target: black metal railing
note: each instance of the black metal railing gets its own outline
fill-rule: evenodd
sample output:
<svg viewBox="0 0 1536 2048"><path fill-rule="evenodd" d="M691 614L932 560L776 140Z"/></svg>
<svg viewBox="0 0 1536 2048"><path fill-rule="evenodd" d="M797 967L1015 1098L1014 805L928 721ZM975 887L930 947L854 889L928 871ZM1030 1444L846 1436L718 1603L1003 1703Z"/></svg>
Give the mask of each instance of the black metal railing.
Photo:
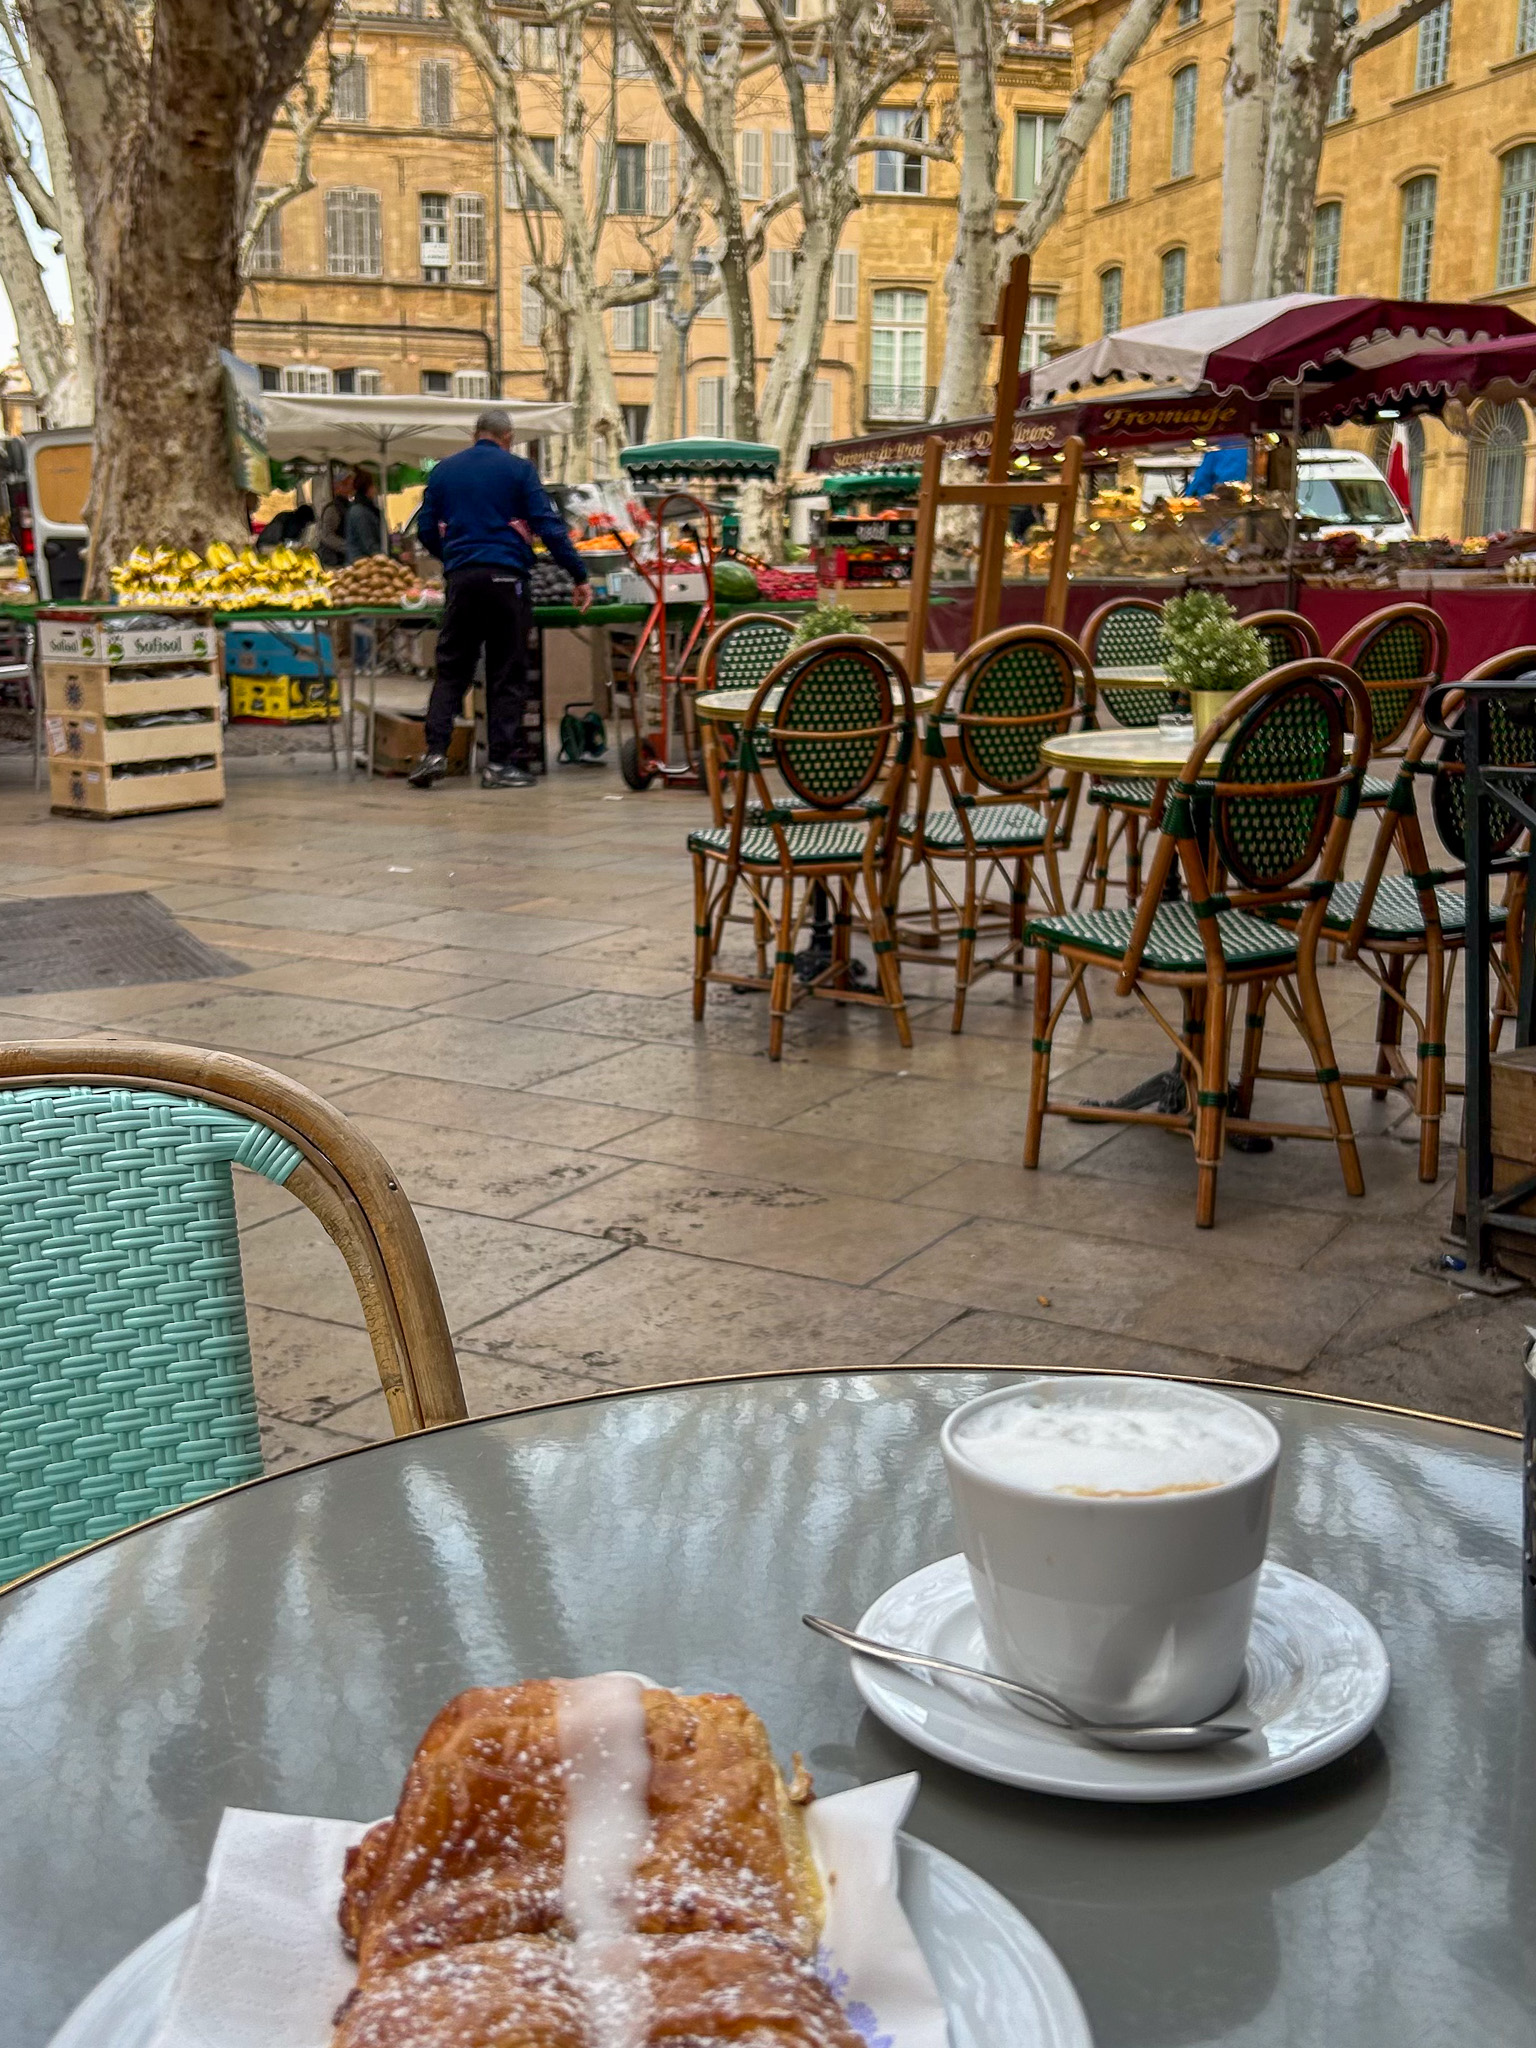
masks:
<svg viewBox="0 0 1536 2048"><path fill-rule="evenodd" d="M897 421L926 422L931 416L937 388L900 383L870 383L865 392L865 416L867 421Z"/></svg>

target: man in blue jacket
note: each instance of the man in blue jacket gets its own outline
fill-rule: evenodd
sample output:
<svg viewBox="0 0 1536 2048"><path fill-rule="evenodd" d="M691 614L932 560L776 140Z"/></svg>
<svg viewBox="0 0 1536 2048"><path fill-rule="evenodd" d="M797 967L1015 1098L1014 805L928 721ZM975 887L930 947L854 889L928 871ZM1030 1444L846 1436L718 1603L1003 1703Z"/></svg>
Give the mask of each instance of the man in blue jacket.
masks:
<svg viewBox="0 0 1536 2048"><path fill-rule="evenodd" d="M482 788L531 787L536 779L518 763L527 698L528 583L535 534L575 581L575 606L584 611L592 600L585 569L531 462L511 454L512 423L506 411L492 407L478 416L473 445L432 468L418 518L418 535L424 547L445 564L446 604L437 647L436 677L426 718L424 754L408 778L415 787L429 788L445 774L455 719L472 684L481 650L485 650L488 757Z"/></svg>

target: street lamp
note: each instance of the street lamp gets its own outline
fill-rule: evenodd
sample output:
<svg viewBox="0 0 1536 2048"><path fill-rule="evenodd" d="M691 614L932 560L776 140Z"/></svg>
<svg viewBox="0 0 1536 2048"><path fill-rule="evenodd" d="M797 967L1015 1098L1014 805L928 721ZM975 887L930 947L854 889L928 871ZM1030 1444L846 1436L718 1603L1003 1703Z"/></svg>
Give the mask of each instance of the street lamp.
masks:
<svg viewBox="0 0 1536 2048"><path fill-rule="evenodd" d="M707 251L698 251L691 259L689 267L692 288L687 306L678 305L678 290L682 274L675 260L668 255L656 272L663 312L680 337L679 406L679 438L687 438L687 401L689 332L701 309L715 270L714 259Z"/></svg>

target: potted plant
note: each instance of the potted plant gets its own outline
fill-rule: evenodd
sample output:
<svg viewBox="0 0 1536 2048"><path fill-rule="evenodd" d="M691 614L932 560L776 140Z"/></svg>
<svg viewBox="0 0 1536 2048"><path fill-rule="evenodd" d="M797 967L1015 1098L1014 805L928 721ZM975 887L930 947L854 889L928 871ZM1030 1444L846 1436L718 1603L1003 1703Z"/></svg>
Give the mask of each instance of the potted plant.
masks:
<svg viewBox="0 0 1536 2048"><path fill-rule="evenodd" d="M858 634L865 630L861 622L851 609L835 602L820 601L798 620L791 645L798 646L821 638L847 634Z"/></svg>
<svg viewBox="0 0 1536 2048"><path fill-rule="evenodd" d="M1166 671L1171 685L1188 693L1197 737L1219 715L1231 694L1258 678L1271 666L1267 649L1257 633L1241 623L1229 602L1208 592L1194 591L1165 603L1162 614L1163 630L1167 644Z"/></svg>

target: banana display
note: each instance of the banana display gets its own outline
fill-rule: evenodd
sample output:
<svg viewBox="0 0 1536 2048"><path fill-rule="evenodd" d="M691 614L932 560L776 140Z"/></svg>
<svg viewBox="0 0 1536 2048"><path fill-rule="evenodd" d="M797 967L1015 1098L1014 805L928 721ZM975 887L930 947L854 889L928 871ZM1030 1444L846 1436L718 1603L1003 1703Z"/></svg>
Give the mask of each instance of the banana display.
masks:
<svg viewBox="0 0 1536 2048"><path fill-rule="evenodd" d="M237 552L225 543L213 543L204 555L169 547L135 548L125 562L111 569L111 582L121 603L168 608L180 606L227 611L267 608L301 611L330 604L332 577L313 552L282 547L261 554L249 546Z"/></svg>

